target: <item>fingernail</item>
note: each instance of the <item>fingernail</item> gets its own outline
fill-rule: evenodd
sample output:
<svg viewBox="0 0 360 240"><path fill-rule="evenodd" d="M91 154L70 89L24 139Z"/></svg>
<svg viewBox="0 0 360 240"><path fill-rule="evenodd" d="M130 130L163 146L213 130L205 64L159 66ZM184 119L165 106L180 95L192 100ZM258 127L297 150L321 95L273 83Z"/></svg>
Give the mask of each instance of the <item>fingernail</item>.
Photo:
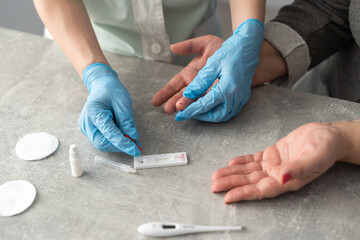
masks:
<svg viewBox="0 0 360 240"><path fill-rule="evenodd" d="M284 175L282 179L283 184L284 184L290 180L291 180L292 177L290 173L288 173Z"/></svg>
<svg viewBox="0 0 360 240"><path fill-rule="evenodd" d="M142 148L132 139L126 134L125 137L129 139L133 142L134 142L134 144L138 147L141 152L142 150Z"/></svg>

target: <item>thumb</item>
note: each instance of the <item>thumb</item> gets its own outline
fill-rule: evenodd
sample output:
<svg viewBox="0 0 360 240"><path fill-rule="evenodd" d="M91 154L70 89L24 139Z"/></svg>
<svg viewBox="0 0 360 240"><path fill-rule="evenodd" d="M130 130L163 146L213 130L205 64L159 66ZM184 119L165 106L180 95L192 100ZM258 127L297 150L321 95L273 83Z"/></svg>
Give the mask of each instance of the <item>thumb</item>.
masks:
<svg viewBox="0 0 360 240"><path fill-rule="evenodd" d="M308 176L314 173L320 173L321 163L321 157L317 156L316 158L314 157L310 157L307 155L304 156L294 161L289 162L284 165L280 171L279 177L278 181L282 184L284 184L287 182L297 178L300 178Z"/></svg>

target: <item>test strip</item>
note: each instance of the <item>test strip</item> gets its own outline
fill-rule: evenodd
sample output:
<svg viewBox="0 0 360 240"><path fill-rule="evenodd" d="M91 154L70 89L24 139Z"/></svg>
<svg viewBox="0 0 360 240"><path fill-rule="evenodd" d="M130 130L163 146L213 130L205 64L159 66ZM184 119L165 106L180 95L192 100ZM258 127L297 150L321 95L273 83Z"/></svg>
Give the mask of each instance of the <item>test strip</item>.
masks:
<svg viewBox="0 0 360 240"><path fill-rule="evenodd" d="M180 152L178 153L159 154L155 155L145 155L137 157L134 157L134 168L137 169L151 168L162 167L185 165L188 163L186 152Z"/></svg>

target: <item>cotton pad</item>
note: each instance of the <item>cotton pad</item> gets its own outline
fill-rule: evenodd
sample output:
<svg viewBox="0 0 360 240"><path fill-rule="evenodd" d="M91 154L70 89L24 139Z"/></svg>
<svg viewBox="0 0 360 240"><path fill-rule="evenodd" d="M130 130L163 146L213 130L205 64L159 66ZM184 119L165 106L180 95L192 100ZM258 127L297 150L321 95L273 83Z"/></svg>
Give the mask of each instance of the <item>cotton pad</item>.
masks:
<svg viewBox="0 0 360 240"><path fill-rule="evenodd" d="M10 181L5 183L0 186L0 216L7 217L15 215L20 213L24 211L29 207L30 207L34 200L36 195L36 190L34 186L30 182L23 180L16 180Z"/></svg>
<svg viewBox="0 0 360 240"><path fill-rule="evenodd" d="M25 136L19 140L16 146L16 153L19 158L25 160L39 160L44 158L50 155L56 151L58 147L59 143L58 139L54 136L50 134L43 132L35 133L29 134Z"/></svg>

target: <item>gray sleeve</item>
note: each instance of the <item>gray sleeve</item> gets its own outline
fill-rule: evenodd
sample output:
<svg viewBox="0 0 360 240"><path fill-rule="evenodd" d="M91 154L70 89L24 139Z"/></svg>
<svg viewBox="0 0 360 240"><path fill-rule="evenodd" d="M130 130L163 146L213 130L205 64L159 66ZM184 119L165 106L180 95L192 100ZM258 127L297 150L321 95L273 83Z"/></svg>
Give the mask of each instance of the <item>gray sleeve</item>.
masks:
<svg viewBox="0 0 360 240"><path fill-rule="evenodd" d="M309 70L333 54L346 46L352 42L353 38L350 30L348 17L349 11L350 0L296 0L290 5L286 6L281 9L275 19L265 25L265 39L277 48L286 60L289 80L286 86L290 87L302 76Z"/></svg>

